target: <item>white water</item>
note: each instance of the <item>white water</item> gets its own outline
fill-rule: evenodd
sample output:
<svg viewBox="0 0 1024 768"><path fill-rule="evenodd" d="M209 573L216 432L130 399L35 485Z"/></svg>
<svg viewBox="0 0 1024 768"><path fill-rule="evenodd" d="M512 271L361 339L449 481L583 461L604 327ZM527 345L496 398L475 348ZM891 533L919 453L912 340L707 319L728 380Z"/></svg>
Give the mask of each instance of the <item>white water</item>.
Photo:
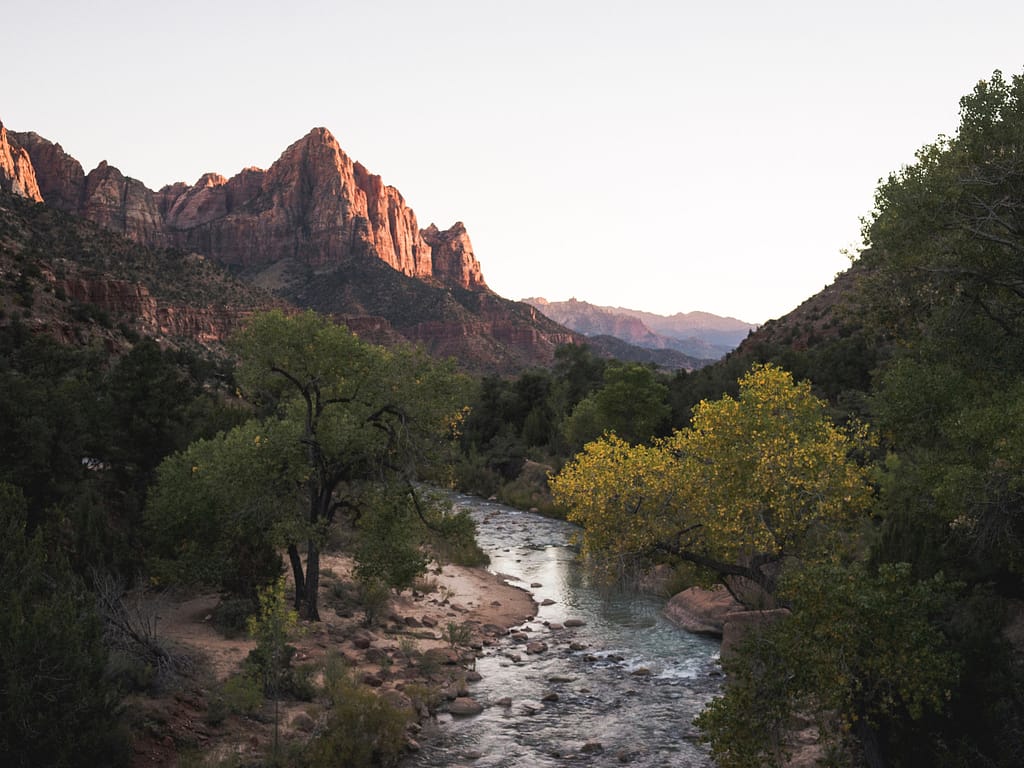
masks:
<svg viewBox="0 0 1024 768"><path fill-rule="evenodd" d="M569 542L576 529L572 525L470 497L457 496L454 504L471 511L478 524L478 541L491 558L490 569L531 592L538 603L547 598L556 602L538 608L537 618L526 625L530 639L546 642L548 652L528 656L524 646L510 641L490 650L476 665L484 680L471 685L471 695L486 706L483 713L470 719L440 715L437 730L410 763L416 766L474 766L480 768L538 767L572 765L601 766L713 766L705 746L699 743L692 719L720 687L717 664L718 642L681 631L660 615L664 600L634 593L607 594L590 586ZM551 630L544 622L563 623L568 619L583 619L583 627ZM552 692L559 697L532 713L528 710ZM582 752L583 745L600 743L600 751ZM511 707L497 705L504 696L512 699ZM570 650L572 641L588 646L582 650Z"/></svg>

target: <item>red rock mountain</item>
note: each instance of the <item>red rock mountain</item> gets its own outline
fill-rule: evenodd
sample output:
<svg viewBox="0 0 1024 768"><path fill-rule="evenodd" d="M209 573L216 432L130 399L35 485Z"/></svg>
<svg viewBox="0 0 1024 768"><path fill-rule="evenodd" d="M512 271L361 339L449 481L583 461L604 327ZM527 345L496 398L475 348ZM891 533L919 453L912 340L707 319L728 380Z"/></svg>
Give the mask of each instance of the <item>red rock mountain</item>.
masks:
<svg viewBox="0 0 1024 768"><path fill-rule="evenodd" d="M354 255L372 254L401 274L445 286L486 291L486 285L464 226L460 223L443 233L433 225L421 232L415 214L398 191L349 158L329 131L318 127L286 149L270 169L247 168L230 178L207 173L192 186L178 182L154 192L104 161L86 175L80 164L58 145L33 133L5 132L0 137L0 179L5 189L84 217L150 247L173 246L209 256L224 264L253 267L289 260L316 268L331 267Z"/></svg>
<svg viewBox="0 0 1024 768"><path fill-rule="evenodd" d="M229 179L209 172L192 185L179 182L154 191L103 161L89 173L59 145L32 132L18 133L0 128L0 190L87 219L141 251L133 256L120 247L110 248L102 269L93 266L88 285L51 283L49 288L80 304L93 305L122 321L133 314L122 299L134 290L112 266L120 259L143 264L158 258L168 261L207 257L210 264L226 265L258 289L272 291L278 299L330 315L369 340L385 344L405 340L420 343L437 356L455 356L465 369L483 373L512 373L529 366L550 364L558 344L582 342L582 338L524 304L501 298L487 287L465 226L460 221L444 232L432 225L420 231L415 214L398 191L346 155L327 129L317 128L287 148L270 169L246 168ZM165 294L164 286L150 280L139 292L138 311L153 320L137 327L143 333L167 333L178 327L203 343L224 336L235 321L258 308L251 299L235 308L214 298L186 308L171 301L174 317L164 317L143 295ZM22 215L22 207L14 206L5 212L15 218ZM145 283L137 269L129 279ZM75 261L77 253L57 256Z"/></svg>

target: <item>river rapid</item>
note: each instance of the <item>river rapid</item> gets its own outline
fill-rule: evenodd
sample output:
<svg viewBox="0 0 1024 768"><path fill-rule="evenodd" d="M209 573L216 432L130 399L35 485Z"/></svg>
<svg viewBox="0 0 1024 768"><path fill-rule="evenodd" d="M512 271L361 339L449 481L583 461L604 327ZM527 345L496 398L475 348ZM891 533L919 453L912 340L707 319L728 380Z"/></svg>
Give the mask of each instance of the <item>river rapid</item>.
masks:
<svg viewBox="0 0 1024 768"><path fill-rule="evenodd" d="M476 665L484 679L470 685L471 696L484 705L483 713L469 718L441 714L410 766L472 766L480 768L567 766L714 766L691 720L720 689L717 641L684 632L662 617L663 599L632 592L609 594L590 585L570 541L578 529L573 525L467 496L454 496L455 507L468 510L478 523L478 542L491 558L489 569L532 593L539 606L536 618L521 627L528 640L546 643L547 651L528 655L522 636L489 648Z"/></svg>

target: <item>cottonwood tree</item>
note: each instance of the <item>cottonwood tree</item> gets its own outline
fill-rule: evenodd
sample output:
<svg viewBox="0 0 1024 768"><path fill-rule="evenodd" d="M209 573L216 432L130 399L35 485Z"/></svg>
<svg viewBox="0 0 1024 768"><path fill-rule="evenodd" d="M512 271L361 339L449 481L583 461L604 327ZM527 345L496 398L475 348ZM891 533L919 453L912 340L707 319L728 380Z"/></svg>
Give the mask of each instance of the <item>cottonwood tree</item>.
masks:
<svg viewBox="0 0 1024 768"><path fill-rule="evenodd" d="M194 478L200 486L207 470L222 483L218 503L222 522L255 515L286 549L295 583L295 604L305 619L318 620L319 561L327 530L340 517L356 523L381 497L381 488L401 488L410 516L427 514L412 482L419 478L438 479L448 456L448 443L462 415L464 381L446 364L439 363L411 348L384 349L362 342L345 328L311 312L291 316L275 311L255 317L231 343L240 360L237 377L242 390L266 416L204 446L192 446L206 453L206 464L189 465L188 455L180 460L168 493L171 499ZM151 521L169 512L167 505L151 510ZM393 505L394 494L385 495ZM299 549L304 544L305 562Z"/></svg>
<svg viewBox="0 0 1024 768"><path fill-rule="evenodd" d="M826 405L812 394L808 382L795 383L788 372L771 365L756 366L739 381L739 395L697 405L691 426L649 445L631 445L611 434L591 443L550 482L557 502L568 510L569 519L584 525L583 552L609 574L625 571L627 565L657 556L678 558L712 572L742 601L773 599L781 567L788 558L829 557L842 534L864 515L872 498L866 470L851 454L866 441L864 432L838 429L826 416ZM739 588L756 584L753 592Z"/></svg>

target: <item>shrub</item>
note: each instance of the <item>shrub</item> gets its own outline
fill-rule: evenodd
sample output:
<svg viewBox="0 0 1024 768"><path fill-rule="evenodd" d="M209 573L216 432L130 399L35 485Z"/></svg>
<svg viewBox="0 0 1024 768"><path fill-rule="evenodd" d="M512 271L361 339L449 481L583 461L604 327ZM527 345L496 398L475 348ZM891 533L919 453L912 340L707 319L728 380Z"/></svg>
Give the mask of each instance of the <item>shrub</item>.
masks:
<svg viewBox="0 0 1024 768"><path fill-rule="evenodd" d="M324 768L342 765L351 768L361 768L365 766L397 766L405 746L405 729L409 722L409 713L394 707L371 690L354 682L343 664L338 659L329 659L325 672L325 692L330 706L326 727L307 747L303 765L313 768Z"/></svg>

